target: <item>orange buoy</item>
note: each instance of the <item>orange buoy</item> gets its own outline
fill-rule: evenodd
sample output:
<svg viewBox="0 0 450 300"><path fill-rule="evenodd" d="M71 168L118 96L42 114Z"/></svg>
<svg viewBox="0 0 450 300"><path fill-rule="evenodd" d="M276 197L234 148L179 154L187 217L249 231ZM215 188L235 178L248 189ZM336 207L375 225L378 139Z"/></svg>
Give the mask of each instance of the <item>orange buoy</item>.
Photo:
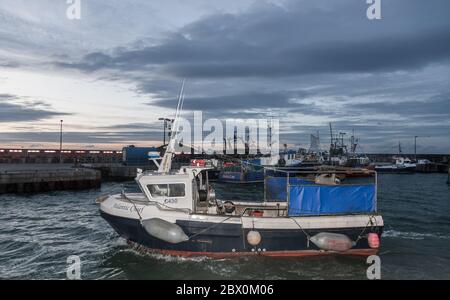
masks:
<svg viewBox="0 0 450 300"><path fill-rule="evenodd" d="M380 240L378 234L374 233L369 233L367 238L368 242L370 248L377 249L379 248L380 244Z"/></svg>
<svg viewBox="0 0 450 300"><path fill-rule="evenodd" d="M254 230L252 230L248 232L247 237L247 241L250 245L255 246L257 246L261 241L261 236L259 232Z"/></svg>

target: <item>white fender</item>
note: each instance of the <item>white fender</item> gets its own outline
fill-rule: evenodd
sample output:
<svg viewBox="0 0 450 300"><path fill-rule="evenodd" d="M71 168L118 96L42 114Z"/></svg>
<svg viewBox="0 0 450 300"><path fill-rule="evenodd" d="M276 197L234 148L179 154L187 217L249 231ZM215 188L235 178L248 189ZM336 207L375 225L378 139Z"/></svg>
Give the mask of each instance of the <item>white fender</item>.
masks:
<svg viewBox="0 0 450 300"><path fill-rule="evenodd" d="M324 232L316 235L309 239L318 247L323 250L332 251L336 251L341 252L346 251L352 248L355 244L349 237L343 234L329 233Z"/></svg>
<svg viewBox="0 0 450 300"><path fill-rule="evenodd" d="M170 243L175 244L189 240L189 238L184 232L181 227L176 224L169 222L159 218L153 218L147 219L142 221L142 225L148 234L152 236L162 240Z"/></svg>

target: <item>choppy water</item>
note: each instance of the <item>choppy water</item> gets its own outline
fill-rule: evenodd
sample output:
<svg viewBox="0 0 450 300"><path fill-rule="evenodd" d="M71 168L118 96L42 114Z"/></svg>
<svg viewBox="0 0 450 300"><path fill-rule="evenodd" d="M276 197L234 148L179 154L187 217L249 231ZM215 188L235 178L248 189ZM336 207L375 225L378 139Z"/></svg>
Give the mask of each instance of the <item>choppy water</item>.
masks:
<svg viewBox="0 0 450 300"><path fill-rule="evenodd" d="M363 258L329 257L305 258L267 258L259 257L217 260L204 258L186 259L157 255L141 255L130 249L100 217L94 199L105 192L120 192L122 183L108 183L103 185L102 189L76 192L57 192L28 196L0 195L0 278L35 279L62 279L66 278L67 256L78 255L82 259L81 276L85 279L289 279L365 279L367 266ZM385 219L385 232L381 249L382 279L450 279L450 188L446 183L446 174L425 174L403 175L387 174L379 176L379 208ZM225 188L219 185L216 192L223 198L232 198L236 192L243 198L258 195L258 189L254 187L243 187L232 193L229 186Z"/></svg>

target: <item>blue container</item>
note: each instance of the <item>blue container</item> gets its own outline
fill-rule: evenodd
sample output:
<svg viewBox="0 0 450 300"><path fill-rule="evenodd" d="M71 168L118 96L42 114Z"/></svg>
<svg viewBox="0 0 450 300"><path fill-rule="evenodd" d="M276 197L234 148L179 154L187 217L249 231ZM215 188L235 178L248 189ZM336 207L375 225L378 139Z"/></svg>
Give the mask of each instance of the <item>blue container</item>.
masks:
<svg viewBox="0 0 450 300"><path fill-rule="evenodd" d="M123 148L123 164L128 165L134 166L133 165L139 166L146 165L152 165L155 163L150 159L160 155L155 155L158 149L154 147L142 147L128 146Z"/></svg>

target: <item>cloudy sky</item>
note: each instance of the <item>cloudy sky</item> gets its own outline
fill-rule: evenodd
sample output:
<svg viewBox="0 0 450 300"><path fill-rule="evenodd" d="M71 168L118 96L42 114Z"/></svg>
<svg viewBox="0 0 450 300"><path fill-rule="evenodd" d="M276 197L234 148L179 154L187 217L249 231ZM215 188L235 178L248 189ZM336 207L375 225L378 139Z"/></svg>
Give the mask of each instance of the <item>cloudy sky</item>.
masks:
<svg viewBox="0 0 450 300"><path fill-rule="evenodd" d="M157 119L173 115L182 78L187 78L185 111L202 110L205 117L228 118L265 118L269 116L280 119L282 141L294 146L305 146L309 141L309 134L320 130L323 148L327 147L330 121L337 132L355 130L361 141L361 152L395 152L400 141L405 152L413 152L414 135L422 136L418 140L419 152L450 153L450 0L381 0L381 20L368 20L366 0L222 0L81 0L81 20L68 20L66 0L0 0L0 147L55 147L58 142L59 120L64 119L64 139L67 148L119 148L125 144L154 145L160 143L162 126Z"/></svg>

